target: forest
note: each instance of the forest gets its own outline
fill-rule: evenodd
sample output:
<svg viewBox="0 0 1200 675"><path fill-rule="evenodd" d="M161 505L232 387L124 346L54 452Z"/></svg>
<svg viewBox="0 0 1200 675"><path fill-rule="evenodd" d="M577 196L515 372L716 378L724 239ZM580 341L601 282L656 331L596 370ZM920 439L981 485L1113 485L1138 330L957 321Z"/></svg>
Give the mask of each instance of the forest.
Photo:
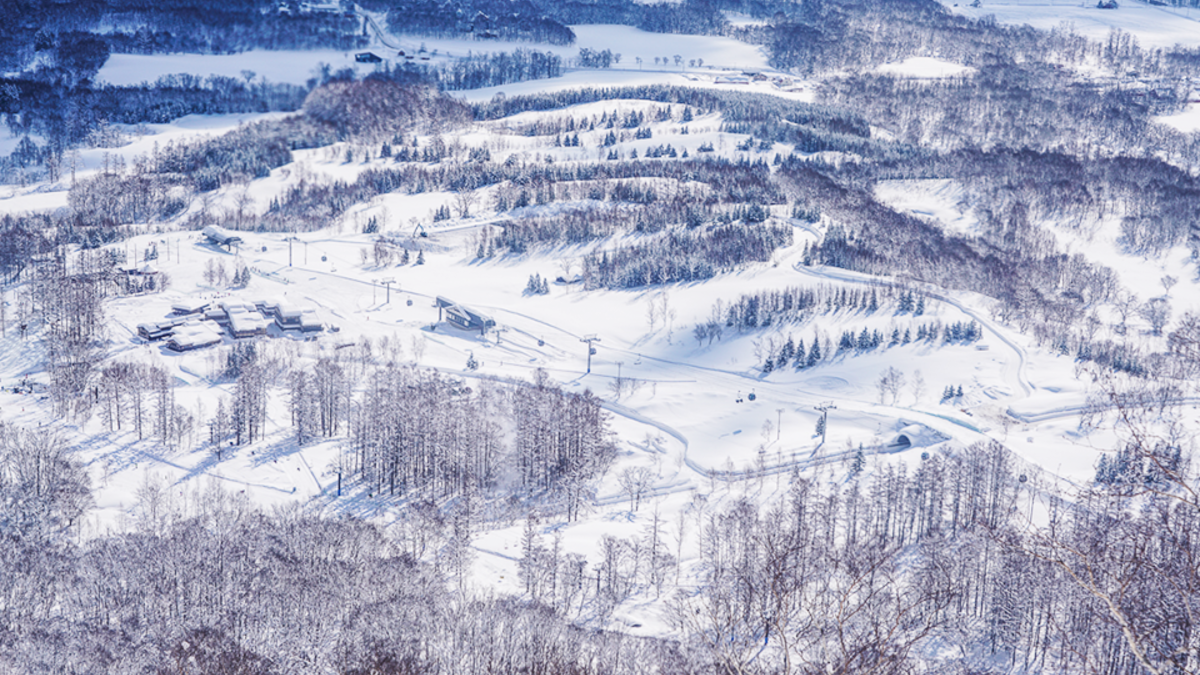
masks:
<svg viewBox="0 0 1200 675"><path fill-rule="evenodd" d="M937 660L950 673L984 652L1005 668L1077 673L1191 672L1195 653L1193 570L1186 562L1194 547L1198 505L1186 495L1185 460L1171 443L1125 447L1115 464L1100 465L1094 486L1070 502L1053 493L999 445L973 447L958 455L924 455L916 468L895 467L861 480L862 449L851 463L851 481L835 488L794 474L785 500L765 511L747 500L716 510L697 500L677 522L650 521L639 538L604 538L599 557L588 560L547 545L530 515L518 567L532 601L463 599L452 590L471 556L471 532L499 514L484 499L465 497L450 515L416 506L397 539L362 521L315 518L290 509L267 515L217 486L180 494L149 478L137 491L138 529L76 543L70 535L91 503L87 479L52 432L0 428L0 489L7 505L0 526L6 540L0 564L9 583L0 608L7 626L0 663L36 672L88 672L99 663L109 672L212 672L473 673L489 668L534 672L613 673L910 672L944 640L963 646ZM637 589L662 589L678 565L670 543L688 529L701 539L703 582L671 598L673 621L686 640L664 641L575 628L571 618L606 613ZM1050 524L1031 528L1027 518L1038 503L1052 508ZM1152 409L1128 407L1121 414L1140 419Z"/></svg>

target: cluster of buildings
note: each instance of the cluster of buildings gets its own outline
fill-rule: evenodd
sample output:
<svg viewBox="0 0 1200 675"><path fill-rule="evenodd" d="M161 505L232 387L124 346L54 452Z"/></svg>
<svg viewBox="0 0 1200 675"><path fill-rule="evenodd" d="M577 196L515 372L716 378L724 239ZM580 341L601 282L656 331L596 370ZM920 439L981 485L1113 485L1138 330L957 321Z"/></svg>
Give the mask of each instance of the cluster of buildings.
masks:
<svg viewBox="0 0 1200 675"><path fill-rule="evenodd" d="M324 330L324 326L315 310L303 308L284 302L262 300L250 303L229 297L214 304L206 302L189 303L183 302L172 306L172 315L163 321L140 324L137 328L139 336L149 341L165 340L168 348L178 352L190 351L221 343L226 333L234 339L249 338L268 335L269 329L302 333L314 333Z"/></svg>

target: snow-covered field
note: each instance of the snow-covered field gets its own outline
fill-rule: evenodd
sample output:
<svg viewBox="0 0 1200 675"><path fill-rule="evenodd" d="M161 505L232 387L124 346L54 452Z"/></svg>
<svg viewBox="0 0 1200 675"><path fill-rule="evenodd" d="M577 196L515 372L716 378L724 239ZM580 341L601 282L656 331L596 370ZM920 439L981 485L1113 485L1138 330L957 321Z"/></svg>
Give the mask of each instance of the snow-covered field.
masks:
<svg viewBox="0 0 1200 675"><path fill-rule="evenodd" d="M1042 30L1067 29L1094 40L1104 40L1112 30L1121 30L1134 36L1143 48L1162 48L1180 45L1189 49L1200 45L1200 10L1152 6L1136 0L1121 1L1118 9L1098 9L1095 1L1065 0L1003 0L996 2L984 0L976 7L970 3L942 0L953 11L972 18L994 17L998 22L1020 25L1025 24Z"/></svg>
<svg viewBox="0 0 1200 675"><path fill-rule="evenodd" d="M337 228L300 235L290 247L284 234L244 234L245 244L233 255L202 242L197 232L144 235L123 244L134 259L154 241L163 252L156 265L173 279L168 292L109 301L109 359L140 359L164 365L177 379L177 399L200 419L211 416L217 396L230 394L231 385L216 380L217 348L180 355L136 337L136 324L164 319L174 302L226 296L201 278L210 260L231 268L239 260L263 273L235 296L247 301L278 298L314 308L340 332L323 334L316 342L269 339L265 348L300 363L335 352L338 344L386 338L426 366L463 376L527 381L539 367L572 390L591 389L606 398L623 453L600 487L596 506L586 519L560 528L566 550L592 554L600 535L637 532L654 508L669 516L699 493L719 502L747 494L765 497L790 470L845 472L850 449L862 444L876 453L871 462L915 461L919 454L994 438L1007 444L1031 464L1075 481L1090 476L1103 439L1076 431L1083 394L1070 359L1037 352L1021 335L991 319L985 300L930 289L925 321L979 321L985 336L977 345L898 345L863 356L839 356L812 370L759 374L755 343L789 336L810 341L815 330L835 338L841 331L915 326L918 319L885 309L878 313L836 312L802 325L782 325L701 345L691 337L691 326L708 315L713 302L764 289L798 285L842 284L854 288L881 280L842 271L802 266L799 254L814 235L797 223L795 244L768 262L700 284L683 284L642 291L588 291L555 283L547 296L524 296L525 281L533 273L552 278L589 249L577 246L476 261L471 239L492 217L441 221L427 240L415 240L425 253L425 265L376 267L361 258L373 237L356 233L370 215L380 217L385 231L409 235L411 218L425 220L437 207L453 203L452 193L390 194L351 210ZM139 486L151 472L183 490L212 479L265 505L299 501L327 511L367 514L389 523L396 513L357 494L338 500L329 468L340 447L335 441L298 448L293 442L282 395L270 412L267 440L216 455L200 443L173 451L125 432L107 432L95 418L83 428L69 428L96 485L95 531L122 527ZM928 181L880 187L880 198L965 234L972 229L970 213L953 183ZM372 163L345 164L339 151L310 150L245 189L260 210L297 175L349 179ZM480 534L477 580L496 591L512 590L520 525ZM432 299L439 294L493 315L505 331L483 337L439 324ZM33 347L9 331L0 368L0 382L43 378ZM157 126L119 152L130 153L162 138L227 129L243 120L186 118L175 125ZM633 513L615 477L630 466L645 466L655 475L650 504ZM0 405L6 419L32 425L52 419L48 399L4 393ZM729 155L740 137L701 131L720 122L702 117L693 120L694 136L671 136L664 121L651 141L698 144L708 139ZM912 382L920 371L924 387L907 387L896 400L881 404L875 381L887 366L898 366ZM614 617L660 631L660 605L634 603ZM468 144L536 115L525 113L462 136ZM583 115L646 104L607 100L571 111ZM825 444L814 433L819 405L833 402ZM646 307L666 300L672 319L649 326ZM602 337L588 375L582 336ZM962 385L965 398L955 405L938 403L942 389ZM917 443L897 452L889 444L903 431ZM464 371L469 354L482 363L477 376ZM612 387L618 376L635 384L618 395ZM394 277L390 303L378 279ZM509 152L551 151L512 145ZM558 153L595 151L559 148Z"/></svg>
<svg viewBox="0 0 1200 675"><path fill-rule="evenodd" d="M1185 133L1191 133L1200 131L1200 103L1190 103L1185 110L1174 115L1159 117L1158 121Z"/></svg>
<svg viewBox="0 0 1200 675"><path fill-rule="evenodd" d="M474 238L498 218L484 206L476 216L431 223L432 212L455 201L452 193L388 194L350 209L341 222L323 231L296 235L243 233L244 244L232 254L209 245L195 232L146 233L121 244L135 259L153 243L163 252L155 264L172 279L167 292L109 301L108 358L159 363L175 377L178 401L203 421L233 386L216 378L221 346L181 355L137 337L136 325L163 319L179 301L283 299L314 310L336 329L308 342L282 336L263 340L263 348L296 364L311 363L349 343L389 341L403 357L460 377L523 382L540 367L571 391L590 389L606 399L621 455L600 485L594 507L577 522L547 524L562 535L564 550L595 556L602 534L630 536L642 531L654 511L674 522L701 496L713 508L745 496L766 501L779 495L791 470L843 479L853 447L868 447L871 464L919 461L920 456L992 439L1003 443L1048 480L1087 481L1102 450L1113 447L1111 433L1078 428L1087 393L1071 358L1035 348L1030 339L993 317L989 299L928 287L925 316L902 315L887 305L877 312L839 310L796 325L782 324L700 345L690 332L719 299L728 302L741 294L796 285L863 288L900 281L802 265L804 246L816 241L821 227L788 220L782 206L772 216L794 226L795 242L772 260L702 282L635 291L585 290L578 284L551 284L548 296L523 294L529 276L570 276L593 244L476 260ZM339 498L330 468L342 448L337 440L300 447L294 444L283 394L271 404L265 440L217 454L200 442L173 450L125 431L107 431L97 419L65 429L91 474L98 504L90 525L92 533L126 527L139 486L154 474L182 493L213 480L266 506L297 503L322 513L351 513L394 523L398 509L355 492ZM812 93L780 91L769 83L719 84L710 68L763 69L766 59L756 47L721 38L650 34L623 26L575 26L578 45L548 49L571 57L582 47L621 52L621 64L612 70L571 70L565 77L462 93L468 100L577 87L658 83L737 88L808 100ZM98 78L119 85L179 72L255 77L276 82L304 82L321 63L352 67L352 53L251 52L234 56L113 56ZM760 345L771 340L837 338L843 331L913 329L921 321L978 322L984 338L967 346L914 343L830 358L814 369L760 374ZM1200 23L1163 10L1128 5L1114 12L1064 5L986 4L957 11L1043 25L1072 20L1081 32L1120 27L1200 45ZM1091 233L1068 231L1049 224L1066 253L1080 252L1121 272L1123 284L1145 298L1154 296L1163 275L1179 276L1177 311L1197 308L1182 248L1159 260L1132 259L1118 250L1116 223L1098 223ZM386 160L346 163L344 147L296 151L294 162L246 185L226 189L211 199L218 207L244 194L258 212L300 180L348 180ZM961 185L946 180L886 181L875 190L879 200L965 237L978 231L978 219ZM193 116L136 130L124 147L80 153L79 177L98 169L106 154L130 160L158 145L222 133L264 115ZM495 162L507 155L561 161L598 159L595 138L583 148L554 147L511 131L550 110L477 125L456 137L465 148L490 144ZM522 526L500 524L476 538L475 583L487 592L520 592L516 566ZM653 123L654 138L621 143L623 153L668 143L691 152L710 142L718 155L737 158L742 135L721 133L717 114L697 116L684 136L674 120ZM380 267L364 260L376 237L359 233L368 217L377 217L385 234L410 236L415 221L428 225L430 238L411 238L426 262ZM0 341L0 385L26 378L45 383L36 343L10 330ZM51 210L66 207L69 177L56 184L6 188L0 195L0 213ZM614 613L611 626L643 635L668 633L662 603L637 595ZM436 295L491 314L503 330L483 336L437 322ZM34 426L55 421L46 396L0 393L0 419ZM956 75L970 69L929 57L881 66L880 71L924 79ZM204 282L204 269L217 261L231 269L240 261L257 271L248 289L231 291ZM650 498L634 512L615 476L629 467L646 467L655 478ZM481 49L478 42L397 37L405 47L421 43L443 57ZM883 402L876 381L889 365L903 371L909 383L895 400ZM573 108L578 117L659 104L606 100ZM696 537L680 534L683 569L698 557ZM1194 110L1163 121L1182 129L1200 127L1200 114ZM650 66L677 53L685 62L703 57L705 68ZM825 442L816 434L817 407L833 403ZM600 336L589 374L582 337ZM939 402L946 386L961 386L965 396L954 404ZM489 51L530 45L486 43ZM481 363L477 373L464 369L471 356ZM893 444L902 432L913 445ZM394 278L390 294L379 283Z"/></svg>
<svg viewBox="0 0 1200 675"><path fill-rule="evenodd" d="M766 57L761 49L729 38L653 33L622 25L578 25L572 27L577 37L575 45L562 46L510 41L480 41L400 35L388 35L386 45L376 40L368 49L395 65L405 61L395 53L401 49L411 54L424 47L432 63L470 54L508 52L523 49L555 53L566 60L575 58L581 49L608 50L622 57L613 70L650 70L677 73L687 70L688 61L702 59L705 65L725 69L767 69ZM335 71L349 67L361 76L371 72L380 66L355 63L354 53L331 50L254 50L236 54L157 54L153 55L113 54L98 73L97 81L115 85L133 85L145 82L152 83L162 76L183 73L206 77L213 75L279 83L302 84L318 75L323 64ZM684 67L675 66L674 56L683 58Z"/></svg>

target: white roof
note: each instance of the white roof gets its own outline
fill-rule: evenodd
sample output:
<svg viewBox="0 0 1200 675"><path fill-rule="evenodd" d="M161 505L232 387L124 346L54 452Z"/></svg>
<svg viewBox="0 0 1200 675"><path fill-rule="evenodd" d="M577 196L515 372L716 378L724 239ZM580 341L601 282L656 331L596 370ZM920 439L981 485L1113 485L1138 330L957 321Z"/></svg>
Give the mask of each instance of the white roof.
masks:
<svg viewBox="0 0 1200 675"><path fill-rule="evenodd" d="M172 342L183 348L196 348L221 342L222 336L211 324L200 322L189 322L176 328L171 338Z"/></svg>
<svg viewBox="0 0 1200 675"><path fill-rule="evenodd" d="M242 312L230 314L230 330L235 333L253 332L264 328L267 322L260 315Z"/></svg>

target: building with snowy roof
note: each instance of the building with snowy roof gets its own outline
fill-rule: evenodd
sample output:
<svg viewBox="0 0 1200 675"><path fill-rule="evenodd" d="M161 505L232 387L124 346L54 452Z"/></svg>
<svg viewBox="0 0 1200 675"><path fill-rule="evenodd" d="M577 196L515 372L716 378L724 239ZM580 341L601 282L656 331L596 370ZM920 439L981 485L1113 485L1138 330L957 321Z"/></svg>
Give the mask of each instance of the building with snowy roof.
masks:
<svg viewBox="0 0 1200 675"><path fill-rule="evenodd" d="M199 321L195 321L176 326L166 345L174 351L179 352L192 351L220 343L224 340L221 332L210 323Z"/></svg>
<svg viewBox="0 0 1200 675"><path fill-rule="evenodd" d="M202 233L211 243L228 248L234 245L241 244L243 240L239 237L217 226L210 226L203 227Z"/></svg>

